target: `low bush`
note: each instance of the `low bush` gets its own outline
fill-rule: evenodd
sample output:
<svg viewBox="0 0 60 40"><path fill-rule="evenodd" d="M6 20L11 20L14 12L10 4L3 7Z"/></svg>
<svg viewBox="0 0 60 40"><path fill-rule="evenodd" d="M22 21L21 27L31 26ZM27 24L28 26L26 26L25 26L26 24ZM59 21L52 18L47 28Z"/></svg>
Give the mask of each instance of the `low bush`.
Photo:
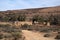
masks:
<svg viewBox="0 0 60 40"><path fill-rule="evenodd" d="M8 25L0 25L0 30L2 33L2 30L4 34L2 34L4 35L0 34L0 39L6 38L6 40L10 38L15 38L15 40L22 39L20 40L24 39L22 37L22 35L23 37L22 32L20 28L18 28Z"/></svg>
<svg viewBox="0 0 60 40"><path fill-rule="evenodd" d="M60 39L60 35L58 35L54 38L56 39Z"/></svg>
<svg viewBox="0 0 60 40"><path fill-rule="evenodd" d="M57 33L60 34L60 32Z"/></svg>
<svg viewBox="0 0 60 40"><path fill-rule="evenodd" d="M26 30L30 29L31 26L27 24L25 24L21 26L21 29L26 29L24 30L28 29Z"/></svg>
<svg viewBox="0 0 60 40"><path fill-rule="evenodd" d="M3 39L3 34L0 34L0 39Z"/></svg>
<svg viewBox="0 0 60 40"><path fill-rule="evenodd" d="M50 37L50 34L45 34L44 37Z"/></svg>

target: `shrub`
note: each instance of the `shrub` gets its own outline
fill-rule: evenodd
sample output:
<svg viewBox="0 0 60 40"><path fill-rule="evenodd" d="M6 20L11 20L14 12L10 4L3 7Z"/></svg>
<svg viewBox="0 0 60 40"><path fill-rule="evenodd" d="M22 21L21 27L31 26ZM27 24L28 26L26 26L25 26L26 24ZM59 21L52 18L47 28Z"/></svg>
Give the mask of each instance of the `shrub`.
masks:
<svg viewBox="0 0 60 40"><path fill-rule="evenodd" d="M22 38L22 34L19 32L13 32L12 35L13 36L15 40L19 40L17 39Z"/></svg>
<svg viewBox="0 0 60 40"><path fill-rule="evenodd" d="M31 25L25 24L21 26L21 29L29 29L31 27L29 26Z"/></svg>
<svg viewBox="0 0 60 40"><path fill-rule="evenodd" d="M60 32L57 33L60 34Z"/></svg>
<svg viewBox="0 0 60 40"><path fill-rule="evenodd" d="M25 21L26 17L25 15L19 15L17 19L19 21Z"/></svg>
<svg viewBox="0 0 60 40"><path fill-rule="evenodd" d="M5 33L4 38L11 38L13 36L10 34L6 34Z"/></svg>
<svg viewBox="0 0 60 40"><path fill-rule="evenodd" d="M3 34L0 34L0 39L3 39Z"/></svg>
<svg viewBox="0 0 60 40"><path fill-rule="evenodd" d="M58 35L54 38L56 39L60 39L60 35Z"/></svg>
<svg viewBox="0 0 60 40"><path fill-rule="evenodd" d="M49 34L45 34L44 37L49 37L51 35Z"/></svg>
<svg viewBox="0 0 60 40"><path fill-rule="evenodd" d="M47 29L41 29L40 33L41 32L49 32L49 30Z"/></svg>

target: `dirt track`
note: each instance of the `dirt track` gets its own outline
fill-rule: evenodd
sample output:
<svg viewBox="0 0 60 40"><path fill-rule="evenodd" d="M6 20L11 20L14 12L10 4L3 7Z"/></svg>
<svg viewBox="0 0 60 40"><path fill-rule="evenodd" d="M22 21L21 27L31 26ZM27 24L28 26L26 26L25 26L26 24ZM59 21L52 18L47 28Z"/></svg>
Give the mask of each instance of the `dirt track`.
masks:
<svg viewBox="0 0 60 40"><path fill-rule="evenodd" d="M22 30L24 37L25 35L25 40L56 40L54 38L50 37L51 38L45 37L42 36L45 34L42 33L30 31L26 30Z"/></svg>

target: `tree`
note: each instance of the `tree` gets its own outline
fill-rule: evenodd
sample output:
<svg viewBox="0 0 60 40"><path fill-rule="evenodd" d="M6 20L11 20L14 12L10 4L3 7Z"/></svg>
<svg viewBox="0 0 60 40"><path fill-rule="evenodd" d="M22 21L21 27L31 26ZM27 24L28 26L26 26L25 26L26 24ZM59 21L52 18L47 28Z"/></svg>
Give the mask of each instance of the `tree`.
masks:
<svg viewBox="0 0 60 40"><path fill-rule="evenodd" d="M38 20L38 16L40 15L34 15L32 19L33 25L35 20L36 22Z"/></svg>
<svg viewBox="0 0 60 40"><path fill-rule="evenodd" d="M2 19L4 21L9 21L10 18L6 16L3 16Z"/></svg>
<svg viewBox="0 0 60 40"><path fill-rule="evenodd" d="M36 21L40 23L41 21L41 23L44 22L44 17L43 16L35 15L34 15L32 19L33 23L35 22L33 21Z"/></svg>
<svg viewBox="0 0 60 40"><path fill-rule="evenodd" d="M58 25L60 25L60 14L58 14L57 17L58 21Z"/></svg>
<svg viewBox="0 0 60 40"><path fill-rule="evenodd" d="M18 19L18 15L14 14L11 14L9 21L18 21L17 17Z"/></svg>
<svg viewBox="0 0 60 40"><path fill-rule="evenodd" d="M18 17L18 21L25 21L26 17L25 15L19 15Z"/></svg>
<svg viewBox="0 0 60 40"><path fill-rule="evenodd" d="M39 16L38 18L38 22L39 22L43 23L44 21L44 17L43 16Z"/></svg>
<svg viewBox="0 0 60 40"><path fill-rule="evenodd" d="M53 24L55 25L59 23L58 22L57 18L54 18Z"/></svg>
<svg viewBox="0 0 60 40"><path fill-rule="evenodd" d="M48 21L49 20L51 24L55 25L58 24L58 20L57 15L52 15L52 14L48 17Z"/></svg>

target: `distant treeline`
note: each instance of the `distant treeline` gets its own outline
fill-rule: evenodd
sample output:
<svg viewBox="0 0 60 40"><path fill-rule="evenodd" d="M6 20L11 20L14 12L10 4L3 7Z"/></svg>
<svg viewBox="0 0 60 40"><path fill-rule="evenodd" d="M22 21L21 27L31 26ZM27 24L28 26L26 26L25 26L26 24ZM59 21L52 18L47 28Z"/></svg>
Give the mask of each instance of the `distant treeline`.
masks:
<svg viewBox="0 0 60 40"><path fill-rule="evenodd" d="M0 21L6 21L4 22L13 21L25 21L26 16L25 15L15 14L11 13L13 14L0 14Z"/></svg>
<svg viewBox="0 0 60 40"><path fill-rule="evenodd" d="M31 20L34 24L34 21L41 22L50 22L52 24L60 24L60 14L54 15L52 14L45 17L46 16L38 15L37 14L31 17L33 18ZM27 16L25 14L15 13L11 13L7 14L0 14L0 21L7 22L12 21L10 22L19 21L26 21L27 20ZM29 16L28 17L30 20Z"/></svg>

